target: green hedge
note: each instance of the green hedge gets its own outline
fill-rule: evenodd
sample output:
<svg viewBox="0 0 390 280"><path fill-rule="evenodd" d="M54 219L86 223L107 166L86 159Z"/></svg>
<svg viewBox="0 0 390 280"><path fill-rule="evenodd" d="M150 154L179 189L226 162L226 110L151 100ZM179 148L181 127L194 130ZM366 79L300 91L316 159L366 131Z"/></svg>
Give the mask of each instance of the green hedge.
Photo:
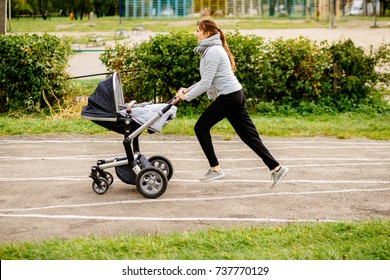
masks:
<svg viewBox="0 0 390 280"><path fill-rule="evenodd" d="M67 77L68 77L66 70L71 53L71 44L65 39L61 39L55 36L47 35L26 35L5 36L1 34L0 39L0 112L15 111L15 110L28 111L53 105L60 102L67 93L65 89Z"/></svg>
<svg viewBox="0 0 390 280"><path fill-rule="evenodd" d="M236 74L245 89L250 109L265 112L271 112L281 108L287 110L293 108L303 114L327 111L345 111L354 110L363 104L372 104L379 110L388 110L379 93L390 80L389 74L390 44L385 44L367 54L350 40L336 42L330 45L327 41L318 43L304 37L285 40L281 38L275 40L265 41L261 36L249 35L245 36L236 32L227 34L227 41L236 60L238 70ZM99 58L110 70L123 72L124 91L127 98L142 101L149 100L162 101L170 99L179 88L188 86L200 80L198 70L199 56L192 51L198 43L192 34L184 32L153 36L147 41L132 46L118 44L106 50ZM201 112L208 102L205 95L188 104L182 103L181 108L189 106Z"/></svg>
<svg viewBox="0 0 390 280"><path fill-rule="evenodd" d="M390 44L384 44L367 54L362 48L356 46L349 40L336 42L330 45L325 41L319 44L304 37L294 39L266 41L262 37L251 35L245 36L237 32L227 34L227 39L236 61L238 70L236 74L245 89L249 108L264 113L272 113L292 110L301 114L372 109L381 112L389 110L389 106L381 98L379 92L390 83ZM69 58L72 54L69 40L45 34L41 36L33 35L0 36L0 112L15 111L28 111L39 108L50 107L63 101L70 92L66 83L68 76L66 70ZM169 100L181 86L188 87L200 79L198 70L199 56L192 51L197 44L196 38L192 34L185 32L177 32L153 37L139 44L118 44L105 50L100 58L110 71L121 71L126 100L148 101L152 100L160 102ZM208 102L206 94L190 103L185 102L180 105L183 112L197 113L203 111Z"/></svg>

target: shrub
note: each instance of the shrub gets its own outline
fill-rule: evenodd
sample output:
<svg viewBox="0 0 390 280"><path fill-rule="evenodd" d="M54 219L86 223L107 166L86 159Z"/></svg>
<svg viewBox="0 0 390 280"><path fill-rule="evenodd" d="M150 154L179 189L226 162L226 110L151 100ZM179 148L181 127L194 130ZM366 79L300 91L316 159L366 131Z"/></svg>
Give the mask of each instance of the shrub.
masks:
<svg viewBox="0 0 390 280"><path fill-rule="evenodd" d="M0 111L3 112L14 110L31 110L59 103L65 93L64 88L66 84L67 75L66 68L71 52L70 44L68 40L45 34L41 36L35 34L31 35L27 35L4 36L0 36Z"/></svg>
<svg viewBox="0 0 390 280"><path fill-rule="evenodd" d="M381 46L376 52L371 51L369 55L365 54L364 50L360 47L355 46L351 40L347 40L343 42L334 43L329 49L332 59L332 63L334 71L333 76L333 90L331 93L337 108L342 111L348 111L357 108L361 104L365 103L374 97L378 90L377 86L382 82L389 84L390 79L389 72L384 70L389 67L390 57L390 44ZM382 73L376 69L382 67Z"/></svg>
<svg viewBox="0 0 390 280"><path fill-rule="evenodd" d="M262 37L252 35L244 36L237 32L226 34L227 41L234 56L238 70L236 74L246 92L249 109L269 113L276 112L281 108L290 112L294 111L300 114L345 111L358 109L360 104L377 106L381 111L390 109L387 104L378 102L379 84L388 85L390 80L388 69L390 57L390 46L384 44L377 50L366 54L360 47L356 47L351 40L335 42L331 46L325 41L317 44L309 39L302 37L284 40L280 38L266 43ZM132 46L117 45L101 55L102 62L111 70L121 71L129 70L130 74L124 74L125 94L131 99L160 101L169 99L181 86L188 87L199 80L199 56L192 51L197 43L194 36L185 32L154 36L148 41ZM192 101L190 106L197 112L202 111L208 102L206 94ZM186 112L188 103L182 103ZM267 106L264 102L273 104Z"/></svg>
<svg viewBox="0 0 390 280"><path fill-rule="evenodd" d="M253 109L261 101L280 103L292 102L298 104L302 100L318 100L322 91L329 87L329 82L324 79L329 59L325 51L306 38L302 37L295 39L284 40L280 38L266 43L261 37L253 36L244 36L236 33L229 37L228 43L230 44L237 61L238 70L237 75L244 87Z"/></svg>
<svg viewBox="0 0 390 280"><path fill-rule="evenodd" d="M139 101L168 101L180 87L184 87L189 86L199 80L199 75L198 71L199 59L198 55L192 52L197 43L193 35L182 32L165 35L157 35L144 42L137 44L130 49L125 45L116 44L116 46L105 51L100 58L110 71L121 71L124 93L126 100L133 99ZM201 98L195 101L201 103Z"/></svg>

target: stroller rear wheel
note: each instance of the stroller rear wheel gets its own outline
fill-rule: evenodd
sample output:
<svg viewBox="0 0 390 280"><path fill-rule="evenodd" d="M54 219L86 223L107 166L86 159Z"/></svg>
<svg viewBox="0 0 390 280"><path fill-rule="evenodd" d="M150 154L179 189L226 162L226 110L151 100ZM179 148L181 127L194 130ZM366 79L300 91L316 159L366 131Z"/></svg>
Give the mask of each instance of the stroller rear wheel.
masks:
<svg viewBox="0 0 390 280"><path fill-rule="evenodd" d="M136 184L138 192L147 198L156 198L162 195L166 190L168 182L167 178L165 174L161 169L154 167L148 167L141 170L137 175L136 180Z"/></svg>
<svg viewBox="0 0 390 280"><path fill-rule="evenodd" d="M97 182L94 181L92 184L92 189L98 194L103 194L107 191L109 186L109 182L104 178L103 177L99 177L97 180Z"/></svg>
<svg viewBox="0 0 390 280"><path fill-rule="evenodd" d="M157 155L149 158L148 160L151 164L154 167L158 168L164 172L169 182L173 175L173 167L171 163L166 157L158 155Z"/></svg>

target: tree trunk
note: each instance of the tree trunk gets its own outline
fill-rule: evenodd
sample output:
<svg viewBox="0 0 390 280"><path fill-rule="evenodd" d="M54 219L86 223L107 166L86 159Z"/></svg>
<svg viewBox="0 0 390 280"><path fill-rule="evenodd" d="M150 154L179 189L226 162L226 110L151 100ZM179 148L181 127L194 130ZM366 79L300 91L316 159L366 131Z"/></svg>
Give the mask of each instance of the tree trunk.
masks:
<svg viewBox="0 0 390 280"><path fill-rule="evenodd" d="M6 5L5 0L0 0L0 34L5 34L6 32L6 20L7 16L6 11Z"/></svg>

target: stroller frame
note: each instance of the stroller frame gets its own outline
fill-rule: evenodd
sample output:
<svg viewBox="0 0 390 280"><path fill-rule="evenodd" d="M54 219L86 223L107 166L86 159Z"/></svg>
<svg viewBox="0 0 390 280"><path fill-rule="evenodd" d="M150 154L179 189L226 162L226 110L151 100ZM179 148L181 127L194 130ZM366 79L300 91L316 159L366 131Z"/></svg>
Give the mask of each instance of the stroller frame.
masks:
<svg viewBox="0 0 390 280"><path fill-rule="evenodd" d="M131 116L131 105L127 107L125 115L120 114L117 110L116 119L82 117L92 120L92 121L108 129L112 123L114 121L122 125L124 137L123 144L126 155L117 157L97 160L97 164L91 167L91 172L89 176L93 180L92 189L98 194L104 194L108 189L114 180L113 175L105 170L115 167L119 178L126 183L136 185L138 192L147 198L156 198L162 195L166 191L168 182L171 178L173 174L173 167L170 161L166 157L158 155L153 156L148 159L140 152L139 141L139 137L143 131L147 129L180 100L179 98L173 98L160 110L151 118L141 125L134 121ZM120 78L118 73L113 73L113 87L115 94L115 104L118 109L121 101L123 103L123 95L121 87Z"/></svg>

